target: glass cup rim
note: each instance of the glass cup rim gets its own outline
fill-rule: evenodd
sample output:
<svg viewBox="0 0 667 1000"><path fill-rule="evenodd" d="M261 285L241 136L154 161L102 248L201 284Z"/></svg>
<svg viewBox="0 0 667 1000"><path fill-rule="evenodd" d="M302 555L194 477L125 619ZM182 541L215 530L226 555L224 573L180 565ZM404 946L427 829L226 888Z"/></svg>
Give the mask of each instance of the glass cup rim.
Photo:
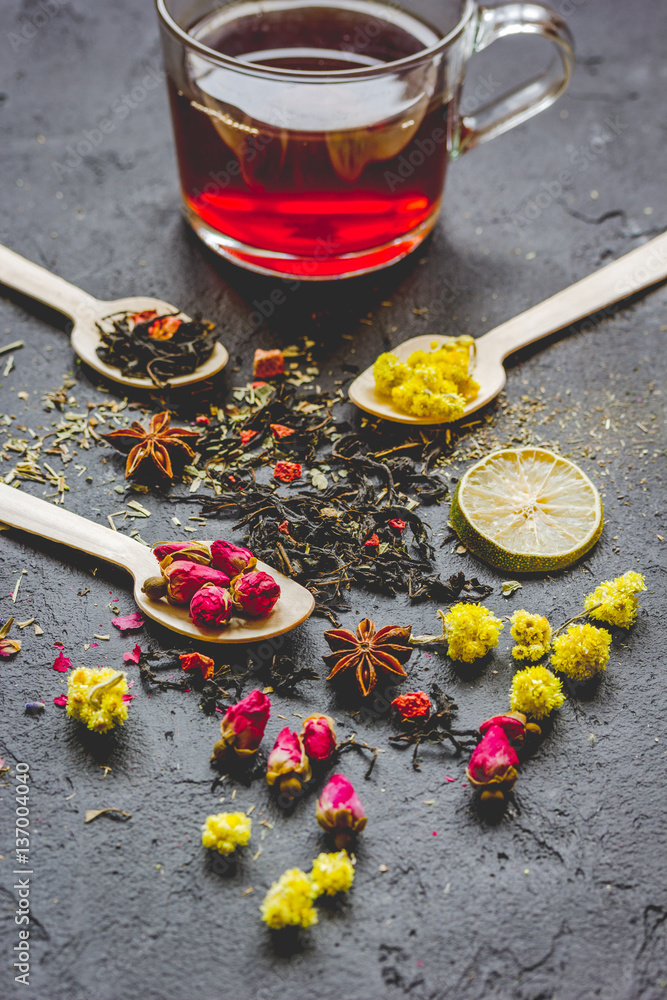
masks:
<svg viewBox="0 0 667 1000"><path fill-rule="evenodd" d="M167 9L167 0L155 0L158 15L162 25L188 48L216 64L246 75L257 76L267 79L289 79L301 82L320 83L329 81L342 82L349 80L366 79L412 68L437 56L462 34L476 9L476 0L464 0L464 8L460 19L454 27L434 45L427 47L412 55L377 66L363 67L350 70L321 71L288 69L255 65L218 52L194 38L177 23Z"/></svg>

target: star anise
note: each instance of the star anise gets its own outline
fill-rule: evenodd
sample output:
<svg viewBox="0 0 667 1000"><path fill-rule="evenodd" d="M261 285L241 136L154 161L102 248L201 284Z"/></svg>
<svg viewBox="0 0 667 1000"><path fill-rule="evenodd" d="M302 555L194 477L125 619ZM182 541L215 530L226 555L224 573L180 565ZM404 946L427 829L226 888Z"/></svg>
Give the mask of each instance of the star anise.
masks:
<svg viewBox="0 0 667 1000"><path fill-rule="evenodd" d="M193 458L195 454L188 442L196 440L199 436L199 432L182 428L170 428L170 415L166 410L152 417L148 429L136 421L126 427L102 436L121 452L128 454L125 472L125 479L135 475L147 461L152 462L159 473L170 480L174 478L172 459L180 459Z"/></svg>
<svg viewBox="0 0 667 1000"><path fill-rule="evenodd" d="M372 692L378 681L378 672L385 672L400 679L408 677L402 665L408 661L414 650L410 643L411 626L386 626L377 631L374 623L366 618L359 623L355 634L345 629L327 630L324 635L332 652L322 657L331 669L327 681L348 672L354 673L360 690L364 698Z"/></svg>

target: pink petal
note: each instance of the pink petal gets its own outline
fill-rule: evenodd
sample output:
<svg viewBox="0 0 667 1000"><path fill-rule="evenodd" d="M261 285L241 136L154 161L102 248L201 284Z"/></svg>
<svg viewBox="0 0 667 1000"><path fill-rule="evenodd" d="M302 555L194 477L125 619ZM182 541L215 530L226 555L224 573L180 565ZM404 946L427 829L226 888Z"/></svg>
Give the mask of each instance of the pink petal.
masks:
<svg viewBox="0 0 667 1000"><path fill-rule="evenodd" d="M62 651L61 651L55 661L52 668L59 672L67 672L68 668L72 667L73 665L70 659L64 655Z"/></svg>
<svg viewBox="0 0 667 1000"><path fill-rule="evenodd" d="M141 649L138 644L133 648L132 652L127 652L123 654L124 661L130 663L138 664L141 653Z"/></svg>
<svg viewBox="0 0 667 1000"><path fill-rule="evenodd" d="M59 707L63 707L67 705L68 699L67 695L62 694L58 696L53 699L54 705Z"/></svg>
<svg viewBox="0 0 667 1000"><path fill-rule="evenodd" d="M140 612L136 612L129 615L123 616L119 616L113 619L112 624L122 632L136 630L140 628L145 624L145 620Z"/></svg>
<svg viewBox="0 0 667 1000"><path fill-rule="evenodd" d="M129 702L138 696L135 695L129 694L124 694L122 697L123 702Z"/></svg>

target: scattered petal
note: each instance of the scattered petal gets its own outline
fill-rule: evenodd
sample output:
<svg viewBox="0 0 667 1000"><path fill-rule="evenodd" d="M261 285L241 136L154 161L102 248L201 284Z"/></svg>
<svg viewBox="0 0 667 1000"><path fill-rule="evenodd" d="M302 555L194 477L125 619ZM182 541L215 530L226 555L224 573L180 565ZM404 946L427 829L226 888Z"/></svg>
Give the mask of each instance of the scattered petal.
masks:
<svg viewBox="0 0 667 1000"><path fill-rule="evenodd" d="M138 664L141 653L141 648L137 643L131 652L127 652L123 654L124 661L131 663Z"/></svg>
<svg viewBox="0 0 667 1000"><path fill-rule="evenodd" d="M63 694L56 696L53 700L54 704L58 707L64 707L67 705L68 699L67 695Z"/></svg>
<svg viewBox="0 0 667 1000"><path fill-rule="evenodd" d="M145 624L145 620L143 616L139 611L131 614L114 618L112 624L122 632L140 629Z"/></svg>
<svg viewBox="0 0 667 1000"><path fill-rule="evenodd" d="M73 667L72 661L67 657L64 654L61 649L53 665L52 669L53 669L59 672L67 672L68 668Z"/></svg>

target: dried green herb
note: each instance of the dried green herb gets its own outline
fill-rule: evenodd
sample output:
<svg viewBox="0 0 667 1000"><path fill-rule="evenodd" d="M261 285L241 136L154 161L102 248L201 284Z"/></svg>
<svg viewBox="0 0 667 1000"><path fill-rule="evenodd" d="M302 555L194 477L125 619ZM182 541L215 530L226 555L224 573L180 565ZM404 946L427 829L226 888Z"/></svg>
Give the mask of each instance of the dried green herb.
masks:
<svg viewBox="0 0 667 1000"><path fill-rule="evenodd" d="M439 686L434 685L431 689L431 697L436 710L426 719L402 720L403 732L389 737L390 744L398 748L404 748L411 744L414 748L412 761L414 770L421 770L418 757L419 746L424 743L441 743L448 740L454 747L457 757L465 750L473 750L481 738L478 730L456 730L451 728L451 724L458 707L456 702L443 693ZM459 739L459 737L468 737L468 739Z"/></svg>
<svg viewBox="0 0 667 1000"><path fill-rule="evenodd" d="M119 369L124 376L149 379L158 387L163 388L173 377L190 374L210 357L216 342L213 324L196 320L180 321L173 315L159 315L153 311L135 314L124 312L106 317L102 324L97 324L102 341L96 352L102 361Z"/></svg>

